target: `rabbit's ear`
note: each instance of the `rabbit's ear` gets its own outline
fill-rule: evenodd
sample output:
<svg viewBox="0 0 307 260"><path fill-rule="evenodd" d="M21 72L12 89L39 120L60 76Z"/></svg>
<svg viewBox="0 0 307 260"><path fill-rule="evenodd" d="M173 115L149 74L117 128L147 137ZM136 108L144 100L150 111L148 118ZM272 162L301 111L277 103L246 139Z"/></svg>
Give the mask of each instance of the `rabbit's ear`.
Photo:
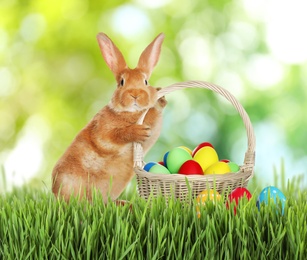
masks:
<svg viewBox="0 0 307 260"><path fill-rule="evenodd" d="M113 73L116 78L123 70L127 68L127 66L124 58L122 54L116 46L112 41L107 35L103 33L98 33L97 38L100 48L102 54L108 66Z"/></svg>
<svg viewBox="0 0 307 260"><path fill-rule="evenodd" d="M139 60L137 67L141 69L146 73L148 78L149 78L151 74L153 69L157 63L158 62L161 50L161 46L163 42L164 38L164 34L162 33L161 33L150 43L142 53Z"/></svg>

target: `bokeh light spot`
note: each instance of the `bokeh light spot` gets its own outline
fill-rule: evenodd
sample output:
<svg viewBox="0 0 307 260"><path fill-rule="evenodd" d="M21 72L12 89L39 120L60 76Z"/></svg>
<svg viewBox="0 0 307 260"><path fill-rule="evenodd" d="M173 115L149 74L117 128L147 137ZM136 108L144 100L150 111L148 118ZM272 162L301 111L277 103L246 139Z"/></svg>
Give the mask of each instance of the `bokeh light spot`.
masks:
<svg viewBox="0 0 307 260"><path fill-rule="evenodd" d="M123 35L127 37L133 37L138 35L142 33L143 32L147 32L151 29L151 25L150 21L145 13L140 9L135 6L126 4L116 9L113 15L112 20L112 25L114 30Z"/></svg>
<svg viewBox="0 0 307 260"><path fill-rule="evenodd" d="M28 15L23 19L20 30L20 33L23 39L27 42L34 42L38 40L43 34L45 30L46 26L46 22L44 17L42 14L34 13L33 13Z"/></svg>
<svg viewBox="0 0 307 260"><path fill-rule="evenodd" d="M0 97L3 96L7 96L13 93L15 88L14 85L14 81L13 76L9 69L6 67L2 67L4 68L0 68L0 81L1 85L0 90Z"/></svg>
<svg viewBox="0 0 307 260"><path fill-rule="evenodd" d="M246 69L246 75L250 82L255 86L260 89L265 89L273 86L279 83L283 78L284 74L284 70L281 64L272 57L268 55L263 55L259 54L252 56L247 64Z"/></svg>

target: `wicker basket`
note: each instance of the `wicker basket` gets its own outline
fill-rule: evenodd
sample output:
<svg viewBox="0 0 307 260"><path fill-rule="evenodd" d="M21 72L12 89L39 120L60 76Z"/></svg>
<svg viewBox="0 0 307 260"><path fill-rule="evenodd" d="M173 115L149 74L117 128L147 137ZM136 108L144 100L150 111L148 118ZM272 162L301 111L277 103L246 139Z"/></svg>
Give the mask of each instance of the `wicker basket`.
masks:
<svg viewBox="0 0 307 260"><path fill-rule="evenodd" d="M174 91L186 88L202 88L211 90L218 93L224 97L233 105L240 115L244 123L247 134L248 145L243 164L240 168L239 172L235 173L202 175L162 174L157 174L148 172L142 169L145 163L144 162L143 147L138 143L134 143L134 168L137 178L138 192L141 197L147 199L151 196L155 197L162 194L167 199L170 197L174 197L181 200L186 200L190 193L194 198L202 191L206 189L215 189L226 196L228 192L238 187L246 187L251 177L252 179L255 160L255 138L253 129L249 118L246 112L242 106L231 93L221 87L214 84L201 81L190 81L188 82L177 83L162 89L158 92L158 98ZM138 123L142 123L147 111L146 111L140 119Z"/></svg>

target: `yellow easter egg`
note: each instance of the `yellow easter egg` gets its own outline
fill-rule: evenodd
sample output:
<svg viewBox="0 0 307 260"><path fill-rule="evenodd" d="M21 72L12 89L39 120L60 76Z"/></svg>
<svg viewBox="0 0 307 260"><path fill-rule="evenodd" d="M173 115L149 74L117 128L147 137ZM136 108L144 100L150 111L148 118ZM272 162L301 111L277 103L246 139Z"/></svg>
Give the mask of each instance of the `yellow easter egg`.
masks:
<svg viewBox="0 0 307 260"><path fill-rule="evenodd" d="M220 162L217 162L207 168L204 173L205 175L208 174L223 174L231 172L229 165L227 163L219 161Z"/></svg>
<svg viewBox="0 0 307 260"><path fill-rule="evenodd" d="M208 190L205 190L203 191L197 196L196 201L198 205L203 204L201 205L205 205L206 202L210 200L215 201L219 201L221 199L221 195L216 191L212 189Z"/></svg>
<svg viewBox="0 0 307 260"><path fill-rule="evenodd" d="M215 202L220 200L221 199L221 195L216 191L211 189L209 190L205 190L203 191L197 196L196 201L196 209L198 218L200 218L200 206L203 206L207 203L205 202L211 201Z"/></svg>
<svg viewBox="0 0 307 260"><path fill-rule="evenodd" d="M180 146L178 147L185 150L192 155L192 150L189 148L185 146Z"/></svg>
<svg viewBox="0 0 307 260"><path fill-rule="evenodd" d="M219 159L215 149L209 146L205 146L197 151L195 154L193 159L198 162L201 166L203 170L204 173L208 167L215 163L219 161Z"/></svg>

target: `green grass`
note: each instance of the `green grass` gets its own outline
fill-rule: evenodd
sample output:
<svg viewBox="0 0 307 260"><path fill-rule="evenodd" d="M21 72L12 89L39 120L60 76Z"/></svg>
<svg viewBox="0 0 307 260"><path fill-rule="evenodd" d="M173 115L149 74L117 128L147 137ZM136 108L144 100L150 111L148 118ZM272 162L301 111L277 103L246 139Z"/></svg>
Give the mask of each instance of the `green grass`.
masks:
<svg viewBox="0 0 307 260"><path fill-rule="evenodd" d="M249 187L253 195L252 199L239 204L236 215L230 210L225 209L225 201L214 203L207 203L205 207L201 207L201 217L197 218L195 203L181 203L172 198L167 205L163 197L157 198L146 201L138 197L134 188L123 196L131 202L132 210L129 205L117 206L113 203L103 204L101 199L97 194L92 204L85 201L79 202L74 200L69 204L56 200L49 191L31 191L27 189L20 189L0 195L0 259L305 259L307 254L307 191L299 188L301 177L293 179L291 182L281 181L285 178L283 166L280 171L279 180L276 175L274 185L282 189L287 197L287 202L284 215L281 214L281 209L273 204L261 207L259 212L256 206L256 202L259 192L263 188L254 177Z"/></svg>
<svg viewBox="0 0 307 260"><path fill-rule="evenodd" d="M153 199L147 202L134 194L131 199L133 207L129 210L129 205L121 206L115 206L112 202L105 206L97 195L93 203L72 201L69 205L54 199L51 193L22 191L22 190L0 197L0 259L256 259L304 259L307 254L307 226L306 221L307 211L306 192L300 194L294 199L289 197L284 215L280 215L280 210L273 205L264 207L259 212L255 205L256 197L239 205L236 217L231 209L227 211L222 201L216 204L209 203L206 207L201 207L201 219L197 218L195 204L181 203L172 199L167 206L163 198Z"/></svg>

